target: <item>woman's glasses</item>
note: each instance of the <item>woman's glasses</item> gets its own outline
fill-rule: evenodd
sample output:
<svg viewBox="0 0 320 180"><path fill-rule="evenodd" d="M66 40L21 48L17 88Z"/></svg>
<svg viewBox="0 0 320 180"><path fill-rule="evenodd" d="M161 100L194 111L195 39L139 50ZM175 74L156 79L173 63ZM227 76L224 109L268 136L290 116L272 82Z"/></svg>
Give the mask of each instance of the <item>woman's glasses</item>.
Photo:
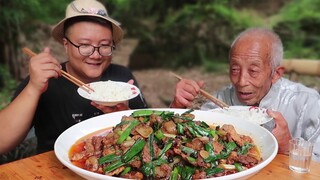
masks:
<svg viewBox="0 0 320 180"><path fill-rule="evenodd" d="M101 56L111 56L113 51L115 48L115 46L113 45L102 45L97 47L89 44L85 44L77 45L72 42L69 38L65 37L69 43L70 42L74 47L78 48L79 53L84 56L89 56L93 54L96 48L98 52Z"/></svg>

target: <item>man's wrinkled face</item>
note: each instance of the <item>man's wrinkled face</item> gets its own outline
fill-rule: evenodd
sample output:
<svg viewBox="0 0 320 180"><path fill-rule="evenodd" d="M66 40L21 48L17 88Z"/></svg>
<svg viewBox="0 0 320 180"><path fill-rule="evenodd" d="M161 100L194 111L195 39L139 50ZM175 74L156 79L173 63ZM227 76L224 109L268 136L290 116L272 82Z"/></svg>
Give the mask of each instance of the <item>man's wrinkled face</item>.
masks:
<svg viewBox="0 0 320 180"><path fill-rule="evenodd" d="M258 105L263 97L267 94L272 84L272 70L270 60L270 52L269 47L267 40L259 39L259 43L254 37L246 37L239 40L236 44L231 50L230 59L229 73L230 79L236 90L236 94L240 102L241 102L247 105Z"/></svg>
<svg viewBox="0 0 320 180"><path fill-rule="evenodd" d="M69 61L68 69L71 73L85 82L91 82L99 79L101 75L111 63L111 56L101 56L96 48L92 55L88 56L84 56L80 54L78 48L77 48L65 39L64 40L64 44ZM77 22L68 28L66 35L68 39L77 45L92 45L98 47L104 45L112 46L112 33L111 28L96 23L90 22Z"/></svg>

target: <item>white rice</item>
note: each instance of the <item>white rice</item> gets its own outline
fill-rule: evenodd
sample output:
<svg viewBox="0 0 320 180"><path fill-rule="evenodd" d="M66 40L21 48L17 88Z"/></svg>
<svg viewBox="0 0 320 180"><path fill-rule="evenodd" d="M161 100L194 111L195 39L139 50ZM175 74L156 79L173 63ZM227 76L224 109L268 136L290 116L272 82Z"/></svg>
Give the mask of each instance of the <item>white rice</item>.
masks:
<svg viewBox="0 0 320 180"><path fill-rule="evenodd" d="M90 87L94 89L94 92L92 92L89 94L88 95L89 97L88 98L93 100L105 102L114 102L126 100L130 99L133 95L133 91L130 89L132 88L129 84L125 83L121 83L109 80L110 81L104 81L92 83L91 82Z"/></svg>
<svg viewBox="0 0 320 180"><path fill-rule="evenodd" d="M272 120L272 117L271 117L267 114L266 109L261 108L257 107L241 107L236 106L225 109L216 109L212 111L218 112L222 112L229 115L235 116L238 118L239 118L252 122L260 125Z"/></svg>

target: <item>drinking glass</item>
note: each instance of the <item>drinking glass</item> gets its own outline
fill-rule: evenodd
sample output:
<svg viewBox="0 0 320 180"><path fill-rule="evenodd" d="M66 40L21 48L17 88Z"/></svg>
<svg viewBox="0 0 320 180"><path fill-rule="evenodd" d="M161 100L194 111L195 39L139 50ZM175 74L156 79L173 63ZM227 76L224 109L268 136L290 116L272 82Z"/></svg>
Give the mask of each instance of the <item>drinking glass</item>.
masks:
<svg viewBox="0 0 320 180"><path fill-rule="evenodd" d="M312 143L301 138L294 138L289 141L289 168L294 171L300 173L306 173L310 171L310 165L313 148L313 143Z"/></svg>

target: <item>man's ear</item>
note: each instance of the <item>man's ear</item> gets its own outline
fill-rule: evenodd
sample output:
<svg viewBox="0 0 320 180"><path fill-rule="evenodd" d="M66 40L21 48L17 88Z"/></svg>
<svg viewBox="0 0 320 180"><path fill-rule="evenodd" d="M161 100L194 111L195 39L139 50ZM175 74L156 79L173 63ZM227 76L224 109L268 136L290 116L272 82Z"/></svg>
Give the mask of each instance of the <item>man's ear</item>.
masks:
<svg viewBox="0 0 320 180"><path fill-rule="evenodd" d="M272 81L273 84L277 82L282 76L283 78L283 74L285 73L285 67L283 66L278 66L273 74Z"/></svg>

